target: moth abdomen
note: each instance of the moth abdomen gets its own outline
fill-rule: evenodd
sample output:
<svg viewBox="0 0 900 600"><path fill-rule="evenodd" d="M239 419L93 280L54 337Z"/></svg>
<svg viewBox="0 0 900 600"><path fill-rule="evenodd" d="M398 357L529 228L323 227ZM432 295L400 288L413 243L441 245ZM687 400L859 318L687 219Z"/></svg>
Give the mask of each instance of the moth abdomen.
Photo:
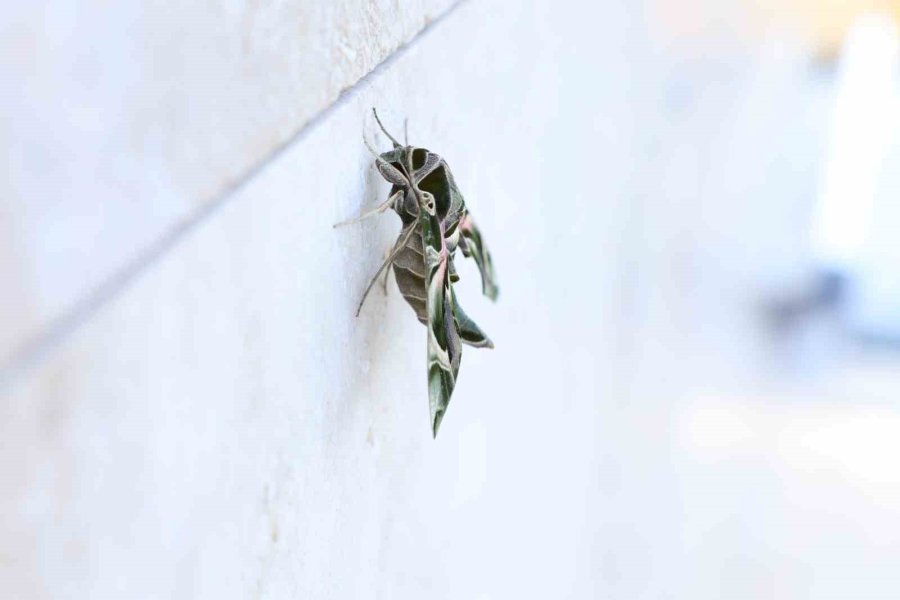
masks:
<svg viewBox="0 0 900 600"><path fill-rule="evenodd" d="M403 247L398 249L392 265L398 287L403 297L410 305L416 314L419 321L425 323L427 318L424 252L422 246L421 234L414 232ZM398 243L406 236L406 231L402 231ZM409 227L418 227L415 223Z"/></svg>

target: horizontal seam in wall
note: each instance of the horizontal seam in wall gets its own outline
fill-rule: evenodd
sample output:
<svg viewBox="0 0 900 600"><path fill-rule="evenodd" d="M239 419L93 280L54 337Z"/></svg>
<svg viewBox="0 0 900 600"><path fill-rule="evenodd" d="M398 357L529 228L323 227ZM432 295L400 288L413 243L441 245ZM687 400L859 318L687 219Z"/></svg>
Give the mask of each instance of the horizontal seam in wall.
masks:
<svg viewBox="0 0 900 600"><path fill-rule="evenodd" d="M0 368L0 393L10 388L17 379L36 367L84 323L111 301L142 273L166 255L187 234L205 222L267 167L291 147L302 140L327 117L391 65L460 6L470 0L457 0L454 4L428 22L411 38L386 57L369 72L347 87L327 106L301 125L292 135L205 202L193 213L149 245L133 260L117 271L81 300L69 311L53 321L40 333L23 343Z"/></svg>

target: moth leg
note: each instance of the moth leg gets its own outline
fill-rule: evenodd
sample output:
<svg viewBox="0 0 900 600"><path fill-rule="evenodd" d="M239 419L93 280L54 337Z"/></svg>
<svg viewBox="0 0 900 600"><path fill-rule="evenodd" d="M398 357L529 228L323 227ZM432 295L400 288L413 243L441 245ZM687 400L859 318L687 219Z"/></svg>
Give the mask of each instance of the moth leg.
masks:
<svg viewBox="0 0 900 600"><path fill-rule="evenodd" d="M387 209L392 207L395 202L403 195L403 190L398 190L383 203L375 208L356 217L334 224L333 228L344 226L360 222L372 216L383 213Z"/></svg>
<svg viewBox="0 0 900 600"><path fill-rule="evenodd" d="M355 315L358 317L365 300L374 285L377 281L383 270L392 264L394 258L406 244L416 230L416 228L414 224L409 227L408 232L395 246L390 255L383 263L369 283L360 301Z"/></svg>
<svg viewBox="0 0 900 600"><path fill-rule="evenodd" d="M384 272L381 285L382 285L382 290L384 295L387 295L388 280L391 272L391 268L386 268ZM390 253L393 248L386 251L384 255L386 261Z"/></svg>
<svg viewBox="0 0 900 600"><path fill-rule="evenodd" d="M385 128L380 119L375 108L373 107L372 111L377 122L379 126L386 136L390 139L394 146L394 148L402 147L397 140L390 135Z"/></svg>

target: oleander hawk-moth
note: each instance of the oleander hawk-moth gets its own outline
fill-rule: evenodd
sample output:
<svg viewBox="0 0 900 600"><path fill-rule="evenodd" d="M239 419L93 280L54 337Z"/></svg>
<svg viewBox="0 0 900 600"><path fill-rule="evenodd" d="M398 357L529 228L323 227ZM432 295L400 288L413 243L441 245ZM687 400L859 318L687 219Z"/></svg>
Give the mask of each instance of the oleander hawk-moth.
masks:
<svg viewBox="0 0 900 600"><path fill-rule="evenodd" d="M379 154L373 150L364 136L364 142L374 156L377 170L392 186L387 201L367 213L338 225L353 223L391 208L400 216L402 229L388 256L367 287L357 309L358 314L369 292L381 273L392 267L399 290L427 330L427 379L432 435L436 435L450 400L458 376L463 343L476 347L493 348L491 340L462 309L453 290L453 285L459 278L453 263L457 247L465 257L474 258L480 272L483 294L495 301L498 293L491 257L467 208L445 159L427 149L400 143L388 133L373 109L377 124L394 145L392 150Z"/></svg>

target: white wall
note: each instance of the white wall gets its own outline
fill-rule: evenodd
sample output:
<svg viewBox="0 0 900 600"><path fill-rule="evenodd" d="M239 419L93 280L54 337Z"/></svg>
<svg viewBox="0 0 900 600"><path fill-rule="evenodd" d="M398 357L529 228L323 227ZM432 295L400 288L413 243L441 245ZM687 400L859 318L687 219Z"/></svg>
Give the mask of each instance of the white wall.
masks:
<svg viewBox="0 0 900 600"><path fill-rule="evenodd" d="M186 48L185 56L217 47L219 76L179 70L178 52L155 72L153 51L138 45L123 60L152 91L178 90L175 104L151 104L139 126L170 151L166 162L154 163L143 144L118 143L132 126L100 128L85 142L84 159L99 169L65 202L52 200L78 162L79 121L60 111L62 147L40 129L14 134L58 150L62 171L48 173L37 192L4 197L4 304L0 441L0 597L419 598L715 598L827 596L836 579L865 575L890 584L892 569L852 562L900 540L888 507L867 522L875 540L848 535L850 554L817 554L784 531L810 536L836 521L803 520L810 498L848 487L826 459L827 483L799 478L804 463L785 462L777 444L811 422L756 418L755 403L745 421L773 435L722 443L691 435L709 419L710 398L740 404L751 393L779 402L785 393L771 392L752 302L771 277L802 270L805 245L797 236L814 193L820 90L791 46L752 58L732 48L711 60L657 46L648 38L641 5L619 3L463 1L361 82L355 80L452 3L300 3L275 7L213 4L193 14L130 17L159 45ZM431 440L425 386L425 332L395 289L374 293L357 320L354 305L399 228L393 215L340 231L330 225L380 200L387 191L360 139L364 130L386 147L366 115L373 105L396 131L408 116L411 140L445 155L494 254L502 294L496 306L481 297L475 267L461 265L460 300L496 343L495 351L465 350L460 380L437 440ZM98 77L101 105L131 110L117 95L124 84ZM872 506L852 498L821 509L863 513ZM361 57L347 69L321 70L344 52ZM333 37L340 25L368 23L360 36ZM232 113L237 124L220 138L208 135ZM83 79L61 77L59 85L86 94ZM894 489L890 477L865 490ZM105 185L125 173L122 191ZM222 100L223 86L242 100Z"/></svg>
<svg viewBox="0 0 900 600"><path fill-rule="evenodd" d="M617 193L628 174L629 129L614 133L623 155L600 161L594 150L611 120L634 120L614 79L626 69L609 53L627 43L627 31L605 40L593 37L591 26L544 3L528 6L467 2L351 92L244 184L150 259L39 357L12 374L2 409L2 550L5 587L15 595L54 597L61 595L171 597L395 597L554 594L562 585L584 596L593 588L596 398L609 383L603 357L612 351L606 314L615 300L611 259L595 259L618 232L616 216L629 200ZM335 232L330 225L383 198L386 191L361 141L369 108L377 105L396 130L408 115L411 138L446 155L493 252L503 290L496 307L481 298L475 269L467 264L459 296L497 344L496 352L467 350L454 400L437 442L430 438L425 383L425 332L396 292L374 295L358 320L353 318L354 305L398 228L394 217ZM601 84L583 71L585 58L610 66Z"/></svg>
<svg viewBox="0 0 900 600"><path fill-rule="evenodd" d="M24 360L44 344L48 329L69 326L72 314L86 311L115 293L110 281L138 271L169 244L168 236L232 193L231 189L353 84L455 3L450 0L404 0L402 8L392 0L347 0L323 2L246 2L239 0L181 4L74 0L60 3L23 2L5 7L0 39L4 51L0 56L0 107L6 117L0 125L0 146L8 172L0 185L3 201L0 227L0 278L5 284L0 313L0 361Z"/></svg>

